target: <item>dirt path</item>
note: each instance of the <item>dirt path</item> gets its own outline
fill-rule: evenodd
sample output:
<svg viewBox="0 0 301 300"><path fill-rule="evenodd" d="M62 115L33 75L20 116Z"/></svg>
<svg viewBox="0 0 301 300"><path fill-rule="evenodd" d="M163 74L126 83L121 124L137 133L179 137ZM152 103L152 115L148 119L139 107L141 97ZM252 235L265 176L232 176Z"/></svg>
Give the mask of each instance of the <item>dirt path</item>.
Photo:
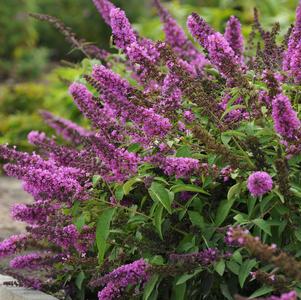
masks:
<svg viewBox="0 0 301 300"><path fill-rule="evenodd" d="M24 223L13 221L10 215L10 210L13 204L18 203L30 203L32 200L31 196L22 190L21 182L15 179L1 176L0 179L0 240L2 240L10 235L22 232L25 228Z"/></svg>

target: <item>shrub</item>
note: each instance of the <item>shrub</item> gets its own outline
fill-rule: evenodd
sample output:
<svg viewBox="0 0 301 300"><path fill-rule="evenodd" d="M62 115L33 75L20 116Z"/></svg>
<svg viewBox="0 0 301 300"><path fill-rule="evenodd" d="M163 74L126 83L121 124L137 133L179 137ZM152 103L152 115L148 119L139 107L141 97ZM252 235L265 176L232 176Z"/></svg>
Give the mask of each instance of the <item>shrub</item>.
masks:
<svg viewBox="0 0 301 300"><path fill-rule="evenodd" d="M296 299L300 289L301 273L300 250L301 237L300 210L300 130L299 109L301 6L297 9L295 25L279 45L279 23L269 32L261 26L256 10L253 30L248 44L244 45L239 20L233 16L227 23L225 34L218 33L196 13L192 13L187 20L188 30L205 51L201 53L158 0L153 1L163 23L165 41L156 43L140 36L133 29L124 12L107 0L93 0L105 21L112 27L114 45L122 51L120 55L107 56L101 64L94 61L92 73L88 71L69 87L69 91L76 105L91 124L90 130L44 111L43 118L65 141L61 143L42 132L33 131L28 136L29 141L38 148L36 153L25 153L5 145L0 148L1 157L8 162L4 167L7 174L23 180L24 189L33 195L35 201L29 205L17 205L11 210L14 218L28 223L27 233L4 240L0 245L0 257L15 255L6 273L16 276L22 284L50 292L63 299L231 299L253 298L273 294L265 299ZM40 270L36 276L22 276L18 269Z"/></svg>

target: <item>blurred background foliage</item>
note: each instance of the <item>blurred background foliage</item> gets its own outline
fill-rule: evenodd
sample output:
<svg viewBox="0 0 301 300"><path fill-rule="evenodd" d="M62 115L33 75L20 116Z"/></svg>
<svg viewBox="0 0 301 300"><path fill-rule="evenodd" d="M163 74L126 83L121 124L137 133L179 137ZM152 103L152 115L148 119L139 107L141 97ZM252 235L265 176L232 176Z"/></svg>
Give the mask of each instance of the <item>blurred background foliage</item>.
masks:
<svg viewBox="0 0 301 300"><path fill-rule="evenodd" d="M0 143L12 143L27 151L30 147L25 140L29 130L47 130L38 114L38 109L47 109L58 115L80 122L79 114L67 93L68 83L88 69L91 62L87 62L80 51L71 51L71 46L65 41L63 36L48 24L34 20L28 16L28 12L42 13L58 17L78 35L102 48L110 49L110 31L97 12L91 0L0 0L0 119ZM223 32L226 21L233 14L239 17L243 25L243 31L246 36L250 31L253 18L253 8L257 7L260 13L262 24L266 26L279 21L284 34L294 19L294 12L299 0L251 0L247 1L237 0L179 0L165 1L161 0L184 28L187 16L193 11L197 12L201 15L216 29ZM151 4L152 0L111 0L114 4L126 10L127 15L141 35L149 37L155 40L163 39L164 35L161 30L161 24Z"/></svg>

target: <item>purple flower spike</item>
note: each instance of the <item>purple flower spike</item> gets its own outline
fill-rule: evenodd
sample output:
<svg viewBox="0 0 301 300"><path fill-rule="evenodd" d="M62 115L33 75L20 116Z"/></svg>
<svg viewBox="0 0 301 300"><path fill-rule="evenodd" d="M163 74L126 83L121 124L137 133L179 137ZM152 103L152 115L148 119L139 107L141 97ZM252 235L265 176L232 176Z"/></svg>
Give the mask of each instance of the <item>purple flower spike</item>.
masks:
<svg viewBox="0 0 301 300"><path fill-rule="evenodd" d="M13 235L1 242L0 243L0 258L14 254L20 249L24 246L27 240L27 236L23 234L19 235Z"/></svg>
<svg viewBox="0 0 301 300"><path fill-rule="evenodd" d="M111 25L110 16L110 11L116 7L108 0L93 0L93 2L98 11L104 20L108 25Z"/></svg>
<svg viewBox="0 0 301 300"><path fill-rule="evenodd" d="M294 50L294 52L290 59L290 74L293 78L295 83L300 85L301 81L301 40L296 46ZM301 39L301 34L300 37Z"/></svg>
<svg viewBox="0 0 301 300"><path fill-rule="evenodd" d="M190 176L200 170L200 165L198 159L179 157L167 157L164 162L163 165L164 173L170 176L174 175L178 178L185 178Z"/></svg>
<svg viewBox="0 0 301 300"><path fill-rule="evenodd" d="M91 283L92 286L96 286L106 284L106 287L98 293L98 300L111 300L116 299L120 297L125 288L130 285L136 285L140 283L145 283L149 278L148 269L150 266L147 262L141 259L130 264L124 265L116 269L110 273L99 279L98 279Z"/></svg>
<svg viewBox="0 0 301 300"><path fill-rule="evenodd" d="M217 33L210 35L207 39L207 47L210 57L212 63L214 64L221 74L227 81L228 85L231 85L236 82L236 76L242 73L241 65L234 51L230 46L226 39L225 39L223 35L217 32Z"/></svg>
<svg viewBox="0 0 301 300"><path fill-rule="evenodd" d="M210 25L202 18L197 14L193 13L188 17L187 22L187 26L192 35L199 43L202 47L207 48L208 46L208 41L207 41L209 36L215 33L214 29L210 27Z"/></svg>
<svg viewBox="0 0 301 300"><path fill-rule="evenodd" d="M114 38L114 42L116 46L126 52L127 51L127 47L131 46L132 43L136 42L136 37L133 29L130 23L125 14L125 12L118 8L115 8L110 10L110 18L111 26Z"/></svg>
<svg viewBox="0 0 301 300"><path fill-rule="evenodd" d="M276 132L286 139L296 139L301 123L297 116L297 113L293 109L290 100L286 96L282 94L278 94L274 99L272 103L272 115L274 122L274 127Z"/></svg>
<svg viewBox="0 0 301 300"><path fill-rule="evenodd" d="M301 2L300 2L297 8L296 13L296 18L293 31L292 32L289 39L288 44L288 48L284 55L283 62L283 71L287 71L291 70L291 66L292 60L296 54L297 55L298 55L295 50L298 45L301 38Z"/></svg>
<svg viewBox="0 0 301 300"><path fill-rule="evenodd" d="M271 177L268 173L259 171L260 172L255 172L250 175L247 181L247 185L248 189L253 196L256 197L261 196L265 194L271 190L273 186L273 181Z"/></svg>
<svg viewBox="0 0 301 300"><path fill-rule="evenodd" d="M243 38L241 30L241 24L238 19L235 16L231 16L228 22L227 23L225 32L224 36L235 53L240 62L243 63L243 53L244 47Z"/></svg>
<svg viewBox="0 0 301 300"><path fill-rule="evenodd" d="M272 296L265 298L257 298L260 300L297 300L297 293L294 291L290 291L290 292L282 294L279 296Z"/></svg>
<svg viewBox="0 0 301 300"><path fill-rule="evenodd" d="M91 132L78 125L74 123L69 120L52 115L50 112L46 111L42 111L41 114L45 122L56 131L56 133L60 135L66 140L74 143L75 144L80 144L82 140L83 137L88 137L91 133Z"/></svg>
<svg viewBox="0 0 301 300"><path fill-rule="evenodd" d="M173 19L169 12L164 8L159 0L154 0L154 3L157 8L161 21L164 25L163 24L163 29L165 33L165 38L166 42L170 45L179 56L181 58L190 62L191 62L200 68L208 62L203 55L198 51L193 44L187 37L183 29L180 27L175 19Z"/></svg>

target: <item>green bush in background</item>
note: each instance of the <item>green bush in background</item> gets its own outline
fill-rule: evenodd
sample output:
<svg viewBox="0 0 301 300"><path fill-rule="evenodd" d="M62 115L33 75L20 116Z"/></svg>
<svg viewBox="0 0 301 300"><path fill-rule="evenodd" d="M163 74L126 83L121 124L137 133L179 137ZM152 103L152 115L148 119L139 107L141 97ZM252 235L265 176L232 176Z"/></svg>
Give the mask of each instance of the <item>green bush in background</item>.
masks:
<svg viewBox="0 0 301 300"><path fill-rule="evenodd" d="M86 125L81 120L79 111L74 105L68 93L68 84L84 72L88 72L91 68L93 61L85 60L81 64L65 67L57 67L48 74L42 77L39 83L28 82L9 85L4 85L0 86L0 144L7 143L15 145L20 149L25 150L30 150L33 148L27 142L27 134L32 130L42 130L51 134L52 132L44 123L38 112L42 109L48 110L58 115L78 122L82 125Z"/></svg>

